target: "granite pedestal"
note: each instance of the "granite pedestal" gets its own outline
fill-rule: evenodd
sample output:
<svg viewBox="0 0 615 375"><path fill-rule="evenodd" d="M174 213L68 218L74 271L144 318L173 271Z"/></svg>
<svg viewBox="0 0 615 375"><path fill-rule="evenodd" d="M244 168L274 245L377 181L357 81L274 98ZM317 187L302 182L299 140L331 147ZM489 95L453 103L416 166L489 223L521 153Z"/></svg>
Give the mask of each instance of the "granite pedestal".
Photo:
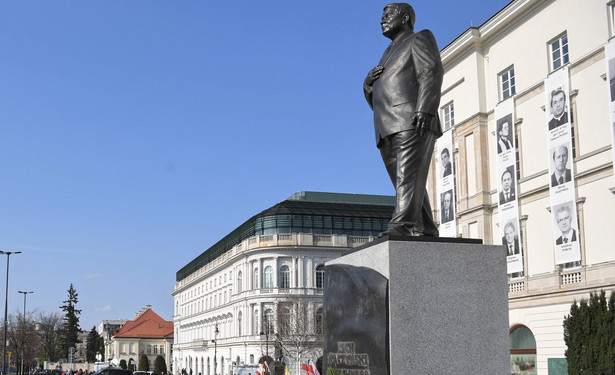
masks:
<svg viewBox="0 0 615 375"><path fill-rule="evenodd" d="M436 238L431 240L424 238L385 237L327 263L325 267L325 299L324 311L325 339L324 368L335 365L347 374L394 374L509 374L509 339L506 264L506 255L504 246L483 245L477 240ZM370 275L367 279L373 279L374 272L383 276L389 282L385 298L384 318L371 316L360 308L362 301L368 301L370 291L363 287L365 280L350 289L344 284L353 284L367 270ZM385 344L379 348L355 350L367 338L344 333L363 328L361 321L384 321ZM382 361L372 360L381 357L384 350L389 358L388 366L382 366ZM345 315L351 323L340 329L340 314ZM348 308L344 310L344 298L348 298Z"/></svg>

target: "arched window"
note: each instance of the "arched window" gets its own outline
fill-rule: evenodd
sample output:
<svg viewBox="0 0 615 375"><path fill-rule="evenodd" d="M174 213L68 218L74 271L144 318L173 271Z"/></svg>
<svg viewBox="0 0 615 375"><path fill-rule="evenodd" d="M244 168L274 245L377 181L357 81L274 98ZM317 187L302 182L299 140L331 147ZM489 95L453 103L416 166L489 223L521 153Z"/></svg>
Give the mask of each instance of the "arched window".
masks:
<svg viewBox="0 0 615 375"><path fill-rule="evenodd" d="M254 269L253 282L253 289L258 289L259 287L259 281L258 283L259 277L259 272L258 268L256 268Z"/></svg>
<svg viewBox="0 0 615 375"><path fill-rule="evenodd" d="M238 336L241 336L242 334L242 313L241 310L238 314L238 327L237 333L238 331Z"/></svg>
<svg viewBox="0 0 615 375"><path fill-rule="evenodd" d="M265 333L269 334L273 334L274 332L274 315L272 309L268 309L264 311L263 318L263 328Z"/></svg>
<svg viewBox="0 0 615 375"><path fill-rule="evenodd" d="M323 308L321 307L316 311L315 322L315 328L316 334L322 334L323 332Z"/></svg>
<svg viewBox="0 0 615 375"><path fill-rule="evenodd" d="M290 268L286 265L285 265L280 268L280 276L279 287L283 289L287 289L290 288Z"/></svg>
<svg viewBox="0 0 615 375"><path fill-rule="evenodd" d="M242 291L242 273L240 270L237 275L237 293L241 293Z"/></svg>
<svg viewBox="0 0 615 375"><path fill-rule="evenodd" d="M273 288L273 270L271 266L267 266L264 271L264 287L265 289L269 289Z"/></svg>
<svg viewBox="0 0 615 375"><path fill-rule="evenodd" d="M534 374L536 373L536 342L533 333L526 326L520 325L516 325L510 329L510 349L511 372Z"/></svg>
<svg viewBox="0 0 615 375"><path fill-rule="evenodd" d="M315 287L318 288L323 288L324 282L324 266L323 264L319 264L316 268L315 273Z"/></svg>

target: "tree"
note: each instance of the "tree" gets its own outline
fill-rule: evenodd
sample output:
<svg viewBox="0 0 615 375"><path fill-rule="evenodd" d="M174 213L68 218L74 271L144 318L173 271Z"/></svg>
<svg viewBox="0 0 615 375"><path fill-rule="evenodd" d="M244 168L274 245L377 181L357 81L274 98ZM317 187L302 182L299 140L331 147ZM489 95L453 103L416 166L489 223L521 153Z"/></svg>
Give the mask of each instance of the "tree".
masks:
<svg viewBox="0 0 615 375"><path fill-rule="evenodd" d="M98 350L97 343L98 345L98 339L100 335L98 334L95 325L88 334L86 345L86 362L96 362L96 354Z"/></svg>
<svg viewBox="0 0 615 375"><path fill-rule="evenodd" d="M11 361L19 370L23 360L24 370L30 368L36 361L41 345L41 337L37 334L35 322L28 316L24 317L22 313L17 312L8 316L8 323L9 327L7 332L8 348L13 354Z"/></svg>
<svg viewBox="0 0 615 375"><path fill-rule="evenodd" d="M41 343L41 353L39 357L39 362L47 361L56 362L59 358L59 353L58 349L59 345L59 333L62 327L60 314L56 312L47 314L41 312L38 316L39 328L39 332Z"/></svg>
<svg viewBox="0 0 615 375"><path fill-rule="evenodd" d="M131 356L128 361L129 368L131 371L135 371L135 366L133 364L134 360Z"/></svg>
<svg viewBox="0 0 615 375"><path fill-rule="evenodd" d="M158 355L155 359L154 366L154 372L156 375L160 375L167 372L167 368L165 359L162 355Z"/></svg>
<svg viewBox="0 0 615 375"><path fill-rule="evenodd" d="M62 302L65 304L59 307L64 312L62 329L60 342L61 344L61 355L68 355L68 349L75 346L79 339L78 337L80 332L79 321L79 316L82 311L75 308L75 307L78 302L78 295L72 283L67 291L68 293L68 299Z"/></svg>
<svg viewBox="0 0 615 375"><path fill-rule="evenodd" d="M101 355L101 361L105 361L104 354L105 354L104 339L100 334L97 338L96 343L96 353L102 354Z"/></svg>
<svg viewBox="0 0 615 375"><path fill-rule="evenodd" d="M149 360L146 354L141 354L139 358L138 366L138 370L141 371L148 371L150 370L149 365Z"/></svg>
<svg viewBox="0 0 615 375"><path fill-rule="evenodd" d="M280 302L277 313L278 333L274 335L276 352L275 356L277 360L284 355L295 362L295 372L299 372L301 361L306 359L320 356L322 351L323 341L321 322L318 318L318 315L311 304L301 298L291 297L284 301Z"/></svg>
<svg viewBox="0 0 615 375"><path fill-rule="evenodd" d="M127 363L125 359L121 359L119 363L119 366L123 369L127 369Z"/></svg>
<svg viewBox="0 0 615 375"><path fill-rule="evenodd" d="M589 303L582 299L578 305L575 300L571 306L570 313L564 320L564 340L567 346L565 353L568 364L568 373L573 375L578 374L615 374L615 292L612 292L608 302L604 290L599 293L590 293Z"/></svg>

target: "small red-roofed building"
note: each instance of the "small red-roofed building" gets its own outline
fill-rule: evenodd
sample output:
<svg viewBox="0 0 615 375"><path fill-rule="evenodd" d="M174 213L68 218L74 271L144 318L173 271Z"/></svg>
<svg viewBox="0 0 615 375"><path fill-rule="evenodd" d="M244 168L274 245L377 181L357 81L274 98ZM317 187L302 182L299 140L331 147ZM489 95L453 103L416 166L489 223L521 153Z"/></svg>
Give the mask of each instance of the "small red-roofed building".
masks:
<svg viewBox="0 0 615 375"><path fill-rule="evenodd" d="M167 367L167 371L171 373L172 345L173 343L174 325L172 321L167 321L162 318L151 309L151 305L148 305L137 313L134 320L127 321L120 330L112 335L109 348L108 359L117 359L117 361L125 360L129 365L131 358L136 366L128 368L135 370L141 354L146 354L149 360L149 365L150 371L154 371L154 364L155 358L159 355L164 357Z"/></svg>

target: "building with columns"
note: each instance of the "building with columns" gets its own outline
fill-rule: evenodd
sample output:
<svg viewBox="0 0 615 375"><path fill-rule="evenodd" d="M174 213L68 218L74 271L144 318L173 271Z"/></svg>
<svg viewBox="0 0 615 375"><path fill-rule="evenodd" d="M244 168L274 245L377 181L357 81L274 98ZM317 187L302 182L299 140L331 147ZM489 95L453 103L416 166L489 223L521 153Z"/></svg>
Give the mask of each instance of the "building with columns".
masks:
<svg viewBox="0 0 615 375"><path fill-rule="evenodd" d="M301 361L316 360L322 353L322 299L324 275L324 263L341 255L344 251L367 243L386 228L394 208L394 197L310 192L300 192L249 219L177 272L175 287L173 291L175 337L173 347L173 372L177 373L184 370L189 374L198 375L229 374L235 366L256 365L265 356L284 359L293 374L298 374Z"/></svg>
<svg viewBox="0 0 615 375"><path fill-rule="evenodd" d="M445 127L452 135L451 159L454 165L455 218L452 235L482 239L489 244L506 244L506 232L513 233L508 262L519 262L514 270L509 268L509 288L511 351L511 373L548 374L550 367L565 366L563 321L573 302L589 298L590 292L604 289L608 296L615 288L615 251L610 237L615 219L615 181L613 173L613 90L615 73L607 71L608 47L615 34L615 2L611 0L514 0L479 27L471 27L440 51L444 68L440 116ZM429 186L430 197L438 197L443 193L441 176L437 173L443 144L435 150ZM505 180L511 181L514 200L504 199ZM560 158L568 171L554 182ZM564 113L557 112L557 100L564 103ZM562 119L562 126L554 127L555 119ZM434 199L432 208L443 205ZM573 233L561 241L564 233Z"/></svg>

